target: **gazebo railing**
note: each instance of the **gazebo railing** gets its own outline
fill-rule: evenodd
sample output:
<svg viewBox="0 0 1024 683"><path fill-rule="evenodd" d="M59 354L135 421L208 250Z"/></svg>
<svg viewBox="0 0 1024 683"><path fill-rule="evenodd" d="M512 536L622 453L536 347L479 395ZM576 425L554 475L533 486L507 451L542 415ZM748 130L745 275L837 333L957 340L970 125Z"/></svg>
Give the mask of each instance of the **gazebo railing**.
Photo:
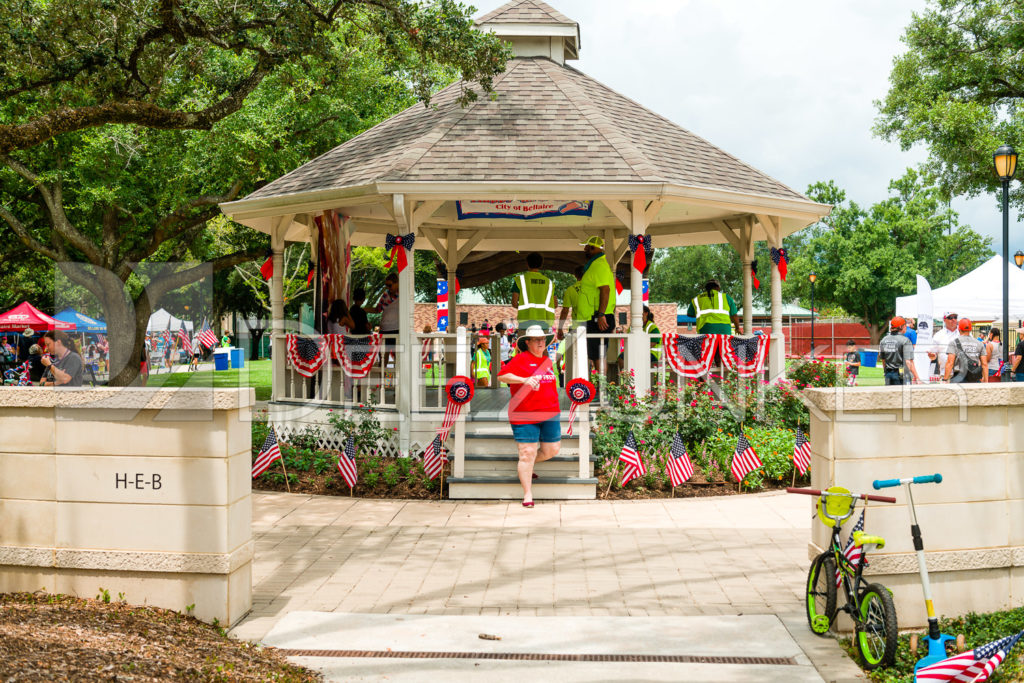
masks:
<svg viewBox="0 0 1024 683"><path fill-rule="evenodd" d="M295 370L290 361L286 361L284 385L277 399L293 402L309 402L349 407L372 404L382 408L397 408L400 391L407 390L399 379L396 353L399 335L383 335L381 349L374 364L364 378L354 378L347 375L338 360L329 360L311 377L306 377Z"/></svg>

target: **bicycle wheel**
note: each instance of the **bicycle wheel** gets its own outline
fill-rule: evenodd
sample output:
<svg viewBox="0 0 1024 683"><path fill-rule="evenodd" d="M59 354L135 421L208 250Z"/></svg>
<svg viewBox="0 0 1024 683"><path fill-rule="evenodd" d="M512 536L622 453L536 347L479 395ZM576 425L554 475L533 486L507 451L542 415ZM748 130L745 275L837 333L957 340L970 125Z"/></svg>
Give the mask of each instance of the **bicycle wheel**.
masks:
<svg viewBox="0 0 1024 683"><path fill-rule="evenodd" d="M835 563L829 552L821 553L813 562L808 573L806 593L806 608L808 623L812 632L819 635L827 633L836 614L837 589L835 581Z"/></svg>
<svg viewBox="0 0 1024 683"><path fill-rule="evenodd" d="M898 633L897 616L891 595L885 587L879 584L868 584L861 594L858 609L858 622L855 635L857 645L865 664L863 668L870 669L891 665L894 661L897 645Z"/></svg>

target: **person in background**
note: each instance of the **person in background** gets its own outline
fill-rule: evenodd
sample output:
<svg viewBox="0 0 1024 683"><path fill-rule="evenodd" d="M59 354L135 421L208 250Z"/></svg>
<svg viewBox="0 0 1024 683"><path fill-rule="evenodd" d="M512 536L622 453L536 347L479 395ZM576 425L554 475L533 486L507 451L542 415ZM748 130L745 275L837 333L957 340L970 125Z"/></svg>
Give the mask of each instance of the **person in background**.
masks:
<svg viewBox="0 0 1024 683"><path fill-rule="evenodd" d="M481 331L490 334L491 330L491 326L488 320L485 318L481 326Z"/></svg>
<svg viewBox="0 0 1024 683"><path fill-rule="evenodd" d="M928 354L929 358L934 361L934 372L931 373L937 377L942 377L946 365L947 357L946 349L950 343L958 337L958 314L955 312L946 312L943 317L944 327L936 331L933 336L933 348Z"/></svg>
<svg viewBox="0 0 1024 683"><path fill-rule="evenodd" d="M41 382L46 385L76 387L82 387L84 363L82 358L79 354L72 339L64 331L57 331L47 331L43 336L42 341L46 354L41 359L42 364L47 368Z"/></svg>
<svg viewBox="0 0 1024 683"><path fill-rule="evenodd" d="M506 333L506 327L504 323L499 322L495 327L495 330L499 337L499 349L500 359L502 364L507 363L510 358L511 346L508 336Z"/></svg>
<svg viewBox="0 0 1024 683"><path fill-rule="evenodd" d="M577 305L573 310L573 316L586 321L586 332L590 335L607 334L612 332L615 325L614 313L616 301L616 279L604 251L605 243L600 236L591 236L581 245L586 259L583 275L580 281L580 289ZM605 369L599 364L603 349L607 349L609 340L588 335L587 342L587 354L592 368L599 374L604 374Z"/></svg>
<svg viewBox="0 0 1024 683"><path fill-rule="evenodd" d="M352 297L352 302L349 310L349 314L354 324L351 329L353 335L369 335L371 332L366 311L363 308L366 294L364 287L358 287L353 290Z"/></svg>
<svg viewBox="0 0 1024 683"><path fill-rule="evenodd" d="M570 332L574 331L577 327L586 325L587 320L579 318L580 300L584 270L583 266L577 266L574 270L575 283L566 288L563 294L561 312L557 326L557 339L565 339L565 323L571 311L572 315Z"/></svg>
<svg viewBox="0 0 1024 683"><path fill-rule="evenodd" d="M189 367L189 371L197 371L198 369L200 358L202 354L202 347L198 335L195 335L191 341L191 354Z"/></svg>
<svg viewBox="0 0 1024 683"><path fill-rule="evenodd" d="M29 377L32 384L35 385L39 384L45 372L46 368L42 361L43 351L39 344L33 344L29 350L28 362L30 363L29 372Z"/></svg>
<svg viewBox="0 0 1024 683"><path fill-rule="evenodd" d="M1000 329L994 326L990 330L987 339L984 341L985 349L982 360L983 364L987 369L987 375L988 381L999 381L999 377L1002 367L1002 347ZM997 379L992 380L993 376Z"/></svg>
<svg viewBox="0 0 1024 683"><path fill-rule="evenodd" d="M26 327L18 341L17 362L23 362L28 360L30 347L38 341L34 336L34 332L31 327Z"/></svg>
<svg viewBox="0 0 1024 683"><path fill-rule="evenodd" d="M384 343L385 350L384 355L384 363L386 364L395 351L396 343L395 335L399 334L399 279L396 272L389 272L385 278L384 288L372 312L381 312L380 333L385 336Z"/></svg>
<svg viewBox="0 0 1024 683"><path fill-rule="evenodd" d="M963 318L958 323L960 334L954 341L950 342L947 348L947 359L942 381L954 383L979 383L987 380L982 359L985 349L983 342L974 338L971 333L973 325L971 319Z"/></svg>
<svg viewBox="0 0 1024 683"><path fill-rule="evenodd" d="M149 375L149 365L148 361L149 357L149 340L147 337L143 343L140 355L140 371L139 375L142 386L146 386Z"/></svg>
<svg viewBox="0 0 1024 683"><path fill-rule="evenodd" d="M856 386L861 364L859 352L855 340L848 339L845 357L847 380L847 386Z"/></svg>
<svg viewBox="0 0 1024 683"><path fill-rule="evenodd" d="M688 316L696 319L696 329L698 334L723 334L728 335L737 334L744 334L739 320L737 307L732 297L721 292L721 285L717 279L711 279L704 285L704 292L695 297L691 302L687 312Z"/></svg>
<svg viewBox="0 0 1024 683"><path fill-rule="evenodd" d="M327 332L330 334L343 334L345 328L352 329L355 324L344 301L340 299L336 299L331 303L327 318Z"/></svg>
<svg viewBox="0 0 1024 683"><path fill-rule="evenodd" d="M879 342L879 358L883 363L884 381L886 386L906 384L910 384L912 374L914 384L920 381L913 361L914 349L908 338L904 334L907 327L906 320L899 315L890 320L890 332Z"/></svg>
<svg viewBox="0 0 1024 683"><path fill-rule="evenodd" d="M225 331L222 337L221 342L221 347L232 347L232 341L231 336L229 332Z"/></svg>
<svg viewBox="0 0 1024 683"><path fill-rule="evenodd" d="M170 372L172 368L172 359L174 351L174 348L171 343L166 343L166 341L164 345L163 356L165 368ZM230 346L230 341L227 345Z"/></svg>
<svg viewBox="0 0 1024 683"><path fill-rule="evenodd" d="M1024 328L1017 329L1018 335L1018 341L1014 353L1014 358L1011 372L1014 373L1014 381L1024 381Z"/></svg>
<svg viewBox="0 0 1024 683"><path fill-rule="evenodd" d="M476 349L474 353L471 371L476 380L476 385L480 387L490 387L490 366L491 362L490 343L488 332L480 331Z"/></svg>
<svg viewBox="0 0 1024 683"><path fill-rule="evenodd" d="M904 334L910 341L912 345L916 346L918 338L916 328L916 321L910 317L907 321L907 328Z"/></svg>
<svg viewBox="0 0 1024 683"><path fill-rule="evenodd" d="M540 253L532 252L526 256L527 271L515 276L511 304L517 312L517 323L520 330L538 323L546 330L550 330L554 321L557 304L557 298L554 293L554 283L539 270L543 265L543 258Z"/></svg>

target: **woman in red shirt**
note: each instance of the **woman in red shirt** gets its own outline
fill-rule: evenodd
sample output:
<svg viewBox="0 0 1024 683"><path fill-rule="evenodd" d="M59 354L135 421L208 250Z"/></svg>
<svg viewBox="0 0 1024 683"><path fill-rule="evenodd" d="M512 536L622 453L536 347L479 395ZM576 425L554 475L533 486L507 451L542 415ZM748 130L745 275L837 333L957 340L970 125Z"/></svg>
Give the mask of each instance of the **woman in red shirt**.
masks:
<svg viewBox="0 0 1024 683"><path fill-rule="evenodd" d="M520 338L519 344L522 351L502 366L497 380L509 385L511 396L508 412L519 455L518 476L524 490L523 506L533 508L532 484L534 464L550 459L559 453L561 434L559 401L556 386L556 374L546 350L551 338L539 325L531 325Z"/></svg>

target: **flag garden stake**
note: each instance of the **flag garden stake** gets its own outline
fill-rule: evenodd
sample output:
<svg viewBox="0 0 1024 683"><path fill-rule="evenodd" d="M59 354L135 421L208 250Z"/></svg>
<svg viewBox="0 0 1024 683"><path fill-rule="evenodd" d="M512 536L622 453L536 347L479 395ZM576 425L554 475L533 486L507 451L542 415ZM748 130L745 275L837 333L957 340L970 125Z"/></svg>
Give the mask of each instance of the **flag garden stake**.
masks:
<svg viewBox="0 0 1024 683"><path fill-rule="evenodd" d="M280 462L284 477L286 488L286 492L290 494L290 488L287 471L286 470L283 457L280 458Z"/></svg>
<svg viewBox="0 0 1024 683"><path fill-rule="evenodd" d="M252 466L252 477L255 478L261 475L272 465L275 460L280 461L285 480L286 490L290 494L290 489L287 473L279 446L275 429L271 427L263 444Z"/></svg>

